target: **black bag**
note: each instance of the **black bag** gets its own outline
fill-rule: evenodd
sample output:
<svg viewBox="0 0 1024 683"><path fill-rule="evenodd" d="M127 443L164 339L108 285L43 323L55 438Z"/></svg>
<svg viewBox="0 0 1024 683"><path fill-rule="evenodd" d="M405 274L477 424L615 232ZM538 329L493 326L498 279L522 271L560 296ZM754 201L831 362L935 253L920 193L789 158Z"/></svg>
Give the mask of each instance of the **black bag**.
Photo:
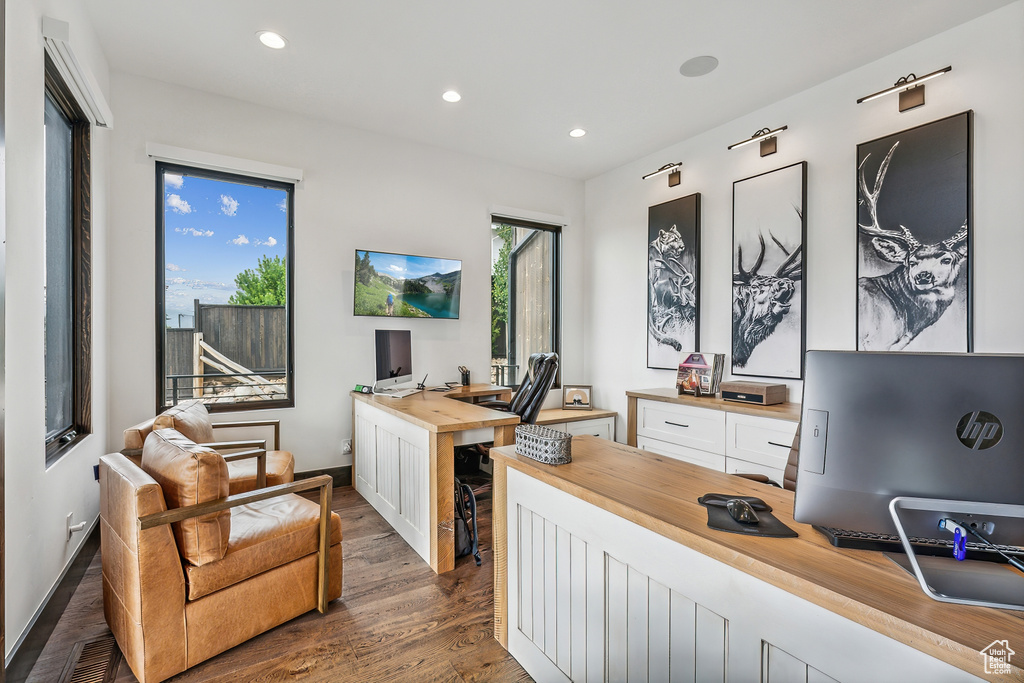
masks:
<svg viewBox="0 0 1024 683"><path fill-rule="evenodd" d="M478 534L476 514L476 500L471 488L466 484L461 483L458 478L455 478L455 518L454 522L455 544L455 557L457 558L472 554L478 567L482 563L478 545Z"/></svg>

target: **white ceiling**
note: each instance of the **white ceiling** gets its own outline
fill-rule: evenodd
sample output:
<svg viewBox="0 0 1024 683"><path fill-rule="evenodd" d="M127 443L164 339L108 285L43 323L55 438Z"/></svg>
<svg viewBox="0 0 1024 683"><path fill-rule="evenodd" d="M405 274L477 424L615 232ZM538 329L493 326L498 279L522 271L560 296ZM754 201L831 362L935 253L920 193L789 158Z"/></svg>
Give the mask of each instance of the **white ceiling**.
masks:
<svg viewBox="0 0 1024 683"><path fill-rule="evenodd" d="M1001 6L1012 0L703 0L215 0L85 0L112 70L122 71L571 178L587 179L769 104ZM702 78L683 78L678 70L684 60L709 53L721 61L718 70ZM290 41L285 51L267 50L254 37L260 29L276 30ZM450 87L462 92L462 102L448 105L439 96ZM567 135L574 126L589 132L578 140ZM911 65L923 72L946 64Z"/></svg>

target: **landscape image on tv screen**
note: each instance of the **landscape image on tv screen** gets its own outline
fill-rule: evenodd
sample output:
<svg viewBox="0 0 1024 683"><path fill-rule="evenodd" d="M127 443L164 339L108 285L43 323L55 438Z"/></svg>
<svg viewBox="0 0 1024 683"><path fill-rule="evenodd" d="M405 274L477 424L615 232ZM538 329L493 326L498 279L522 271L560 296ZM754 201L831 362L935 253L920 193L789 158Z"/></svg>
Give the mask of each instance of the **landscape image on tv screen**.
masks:
<svg viewBox="0 0 1024 683"><path fill-rule="evenodd" d="M413 318L434 318L455 319L459 317L461 282L461 261L455 260L360 250L355 251L355 277L354 314L358 316L387 316Z"/></svg>

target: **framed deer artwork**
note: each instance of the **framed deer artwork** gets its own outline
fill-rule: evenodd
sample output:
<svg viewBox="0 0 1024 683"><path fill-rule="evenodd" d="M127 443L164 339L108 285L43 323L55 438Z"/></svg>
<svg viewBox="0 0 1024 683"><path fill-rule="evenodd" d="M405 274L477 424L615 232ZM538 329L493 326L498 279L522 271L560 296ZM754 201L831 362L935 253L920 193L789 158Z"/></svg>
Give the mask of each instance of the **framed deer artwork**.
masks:
<svg viewBox="0 0 1024 683"><path fill-rule="evenodd" d="M972 212L972 110L857 145L858 246L857 285L857 349L885 351L971 352L972 348L972 321L970 255Z"/></svg>
<svg viewBox="0 0 1024 683"><path fill-rule="evenodd" d="M807 162L800 162L733 183L733 239L732 374L793 379L802 379L805 342L805 297L803 289L805 278L806 198Z"/></svg>
<svg viewBox="0 0 1024 683"><path fill-rule="evenodd" d="M648 249L647 366L652 368L677 370L682 350L693 351L699 350L700 296L700 194L696 193L649 208Z"/></svg>

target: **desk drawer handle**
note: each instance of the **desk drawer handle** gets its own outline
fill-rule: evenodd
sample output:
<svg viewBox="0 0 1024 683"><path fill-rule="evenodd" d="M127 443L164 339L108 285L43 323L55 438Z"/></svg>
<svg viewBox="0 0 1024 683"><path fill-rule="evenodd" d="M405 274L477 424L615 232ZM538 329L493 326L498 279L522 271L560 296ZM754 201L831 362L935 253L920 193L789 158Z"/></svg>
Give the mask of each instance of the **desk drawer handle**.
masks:
<svg viewBox="0 0 1024 683"><path fill-rule="evenodd" d="M688 425L684 424L677 423L666 420L665 423L671 425L684 428L688 428Z"/></svg>
<svg viewBox="0 0 1024 683"><path fill-rule="evenodd" d="M774 446L790 449L791 445L782 444L769 441L768 440L768 444Z"/></svg>

